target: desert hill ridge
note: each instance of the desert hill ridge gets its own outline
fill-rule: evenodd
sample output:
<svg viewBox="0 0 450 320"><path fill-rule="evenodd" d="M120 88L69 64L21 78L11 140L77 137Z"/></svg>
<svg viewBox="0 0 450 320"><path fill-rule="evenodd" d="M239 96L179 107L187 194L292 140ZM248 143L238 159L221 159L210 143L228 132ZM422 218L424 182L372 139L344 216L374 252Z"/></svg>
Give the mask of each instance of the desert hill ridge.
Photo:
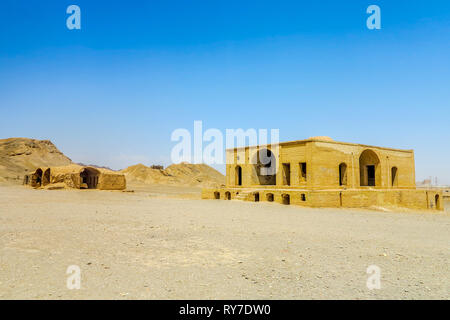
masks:
<svg viewBox="0 0 450 320"><path fill-rule="evenodd" d="M66 156L49 140L41 140L25 138L9 138L7 139L0 139L0 179L10 181L22 181L24 175L34 170L38 167L63 166L72 164L71 159Z"/></svg>
<svg viewBox="0 0 450 320"><path fill-rule="evenodd" d="M211 187L221 185L225 183L225 178L223 174L211 167L205 164L193 164L184 162L179 164L173 164L164 169L154 168L139 164L131 166L120 171L121 173L125 174L128 182L138 182L146 184L156 184L173 185L194 186Z"/></svg>
<svg viewBox="0 0 450 320"><path fill-rule="evenodd" d="M74 165L71 159L65 155L49 140L41 140L26 138L10 138L6 139L0 139L0 181L9 181L19 183L23 181L23 176L35 170L39 167L54 167ZM157 166L149 167L142 164L134 165L122 170L117 171L125 174L127 181L148 184L157 184L208 187L217 186L225 183L225 177L221 173L209 166L204 164L196 164L182 163L180 164L173 164L164 169ZM89 165L98 168L110 168L93 165Z"/></svg>

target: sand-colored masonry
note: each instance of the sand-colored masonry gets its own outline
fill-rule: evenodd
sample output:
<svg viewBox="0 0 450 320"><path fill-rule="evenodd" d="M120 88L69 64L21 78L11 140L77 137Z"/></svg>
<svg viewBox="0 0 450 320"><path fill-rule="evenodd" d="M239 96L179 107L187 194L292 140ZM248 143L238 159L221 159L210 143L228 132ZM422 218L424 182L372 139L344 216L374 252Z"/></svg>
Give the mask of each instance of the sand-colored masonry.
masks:
<svg viewBox="0 0 450 320"><path fill-rule="evenodd" d="M286 204L292 204L316 207L347 207L398 206L419 209L432 209L443 210L442 199L442 192L435 190L416 189L415 180L415 163L413 150L405 150L379 147L348 143L336 142L327 137L280 143L276 146L260 146L230 149L226 153L227 160L226 171L226 188L204 189L201 196L205 199L237 199L251 201L273 201ZM265 159L260 157L260 152L264 152Z"/></svg>

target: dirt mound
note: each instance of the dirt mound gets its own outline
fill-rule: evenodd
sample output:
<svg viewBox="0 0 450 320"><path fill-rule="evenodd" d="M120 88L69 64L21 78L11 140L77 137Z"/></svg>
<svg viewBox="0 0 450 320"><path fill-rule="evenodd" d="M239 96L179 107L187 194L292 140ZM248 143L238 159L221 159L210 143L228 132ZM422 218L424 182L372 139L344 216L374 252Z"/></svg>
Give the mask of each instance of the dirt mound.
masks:
<svg viewBox="0 0 450 320"><path fill-rule="evenodd" d="M70 165L72 161L56 148L56 147L50 140L39 140L24 138L10 138L8 139L0 139L0 181L4 180L16 182L22 182L24 175L34 170L38 167L44 167Z"/></svg>
<svg viewBox="0 0 450 320"><path fill-rule="evenodd" d="M192 186L210 187L223 185L225 182L225 176L213 168L205 164L196 164L182 163L171 165L165 169L159 169L148 167L142 164L138 164L122 170L120 172L126 175L127 181L133 182L139 182L147 184L162 184L169 185Z"/></svg>

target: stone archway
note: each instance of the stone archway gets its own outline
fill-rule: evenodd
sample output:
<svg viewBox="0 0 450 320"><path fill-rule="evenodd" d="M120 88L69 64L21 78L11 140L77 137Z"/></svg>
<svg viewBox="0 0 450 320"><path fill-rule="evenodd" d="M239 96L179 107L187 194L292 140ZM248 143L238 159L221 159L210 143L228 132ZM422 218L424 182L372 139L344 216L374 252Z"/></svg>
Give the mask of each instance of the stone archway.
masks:
<svg viewBox="0 0 450 320"><path fill-rule="evenodd" d="M381 186L381 178L380 161L378 155L374 151L370 149L365 149L361 154L359 159L360 173L360 186Z"/></svg>
<svg viewBox="0 0 450 320"><path fill-rule="evenodd" d="M252 162L254 170L255 184L264 185L276 185L277 160L274 154L271 150L267 149L260 149L253 157Z"/></svg>
<svg viewBox="0 0 450 320"><path fill-rule="evenodd" d="M439 210L441 206L440 201L440 197L437 193L437 195L435 195L435 205L436 209L437 209Z"/></svg>
<svg viewBox="0 0 450 320"><path fill-rule="evenodd" d="M87 167L80 172L80 188L83 189L96 189L98 184L100 173L101 172L93 168Z"/></svg>
<svg viewBox="0 0 450 320"><path fill-rule="evenodd" d="M40 187L42 184L42 180L43 172L41 168L38 168L35 172L33 176L34 176L34 181L33 186L38 187Z"/></svg>
<svg viewBox="0 0 450 320"><path fill-rule="evenodd" d="M282 194L282 204L289 205L290 203L290 195L288 194Z"/></svg>

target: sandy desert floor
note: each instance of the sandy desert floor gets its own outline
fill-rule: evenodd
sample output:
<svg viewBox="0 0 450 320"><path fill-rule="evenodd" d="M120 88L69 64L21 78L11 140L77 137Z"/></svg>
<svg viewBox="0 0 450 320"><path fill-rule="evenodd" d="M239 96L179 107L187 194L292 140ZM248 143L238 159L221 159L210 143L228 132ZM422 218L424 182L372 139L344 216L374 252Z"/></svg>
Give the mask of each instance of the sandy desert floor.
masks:
<svg viewBox="0 0 450 320"><path fill-rule="evenodd" d="M0 299L273 299L450 299L450 293L450 216L449 211L439 214L406 212L400 213L343 209L310 209L271 203L253 203L217 200L199 200L198 188L156 187L136 186L135 193L86 190L34 190L20 186L0 185ZM381 289L369 290L366 286L368 275L365 271L369 265L378 265L381 271ZM78 265L81 271L81 289L67 290L67 268L71 265Z"/></svg>

